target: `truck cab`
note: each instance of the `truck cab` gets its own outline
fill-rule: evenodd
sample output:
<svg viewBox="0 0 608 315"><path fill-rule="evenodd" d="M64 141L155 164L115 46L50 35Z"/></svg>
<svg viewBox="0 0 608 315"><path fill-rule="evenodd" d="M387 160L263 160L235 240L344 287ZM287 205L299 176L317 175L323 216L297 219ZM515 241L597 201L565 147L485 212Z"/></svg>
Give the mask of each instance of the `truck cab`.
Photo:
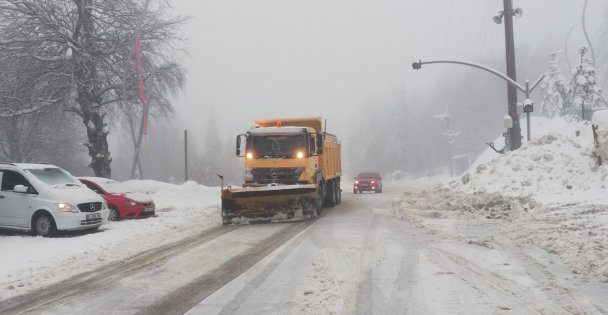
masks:
<svg viewBox="0 0 608 315"><path fill-rule="evenodd" d="M254 127L244 134L238 135L236 139L236 155L244 158L244 187L232 187L222 190L222 212L223 224L229 224L234 218L245 217L273 217L278 214L291 218L304 216L315 217L320 214L324 206L332 207L340 203L341 199L340 179L341 175L341 144L335 136L322 130L322 119L318 117L256 120Z"/></svg>
<svg viewBox="0 0 608 315"><path fill-rule="evenodd" d="M245 186L258 186L272 184L280 184L287 185L316 183L316 174L320 170L319 155L323 153L322 135L315 132L314 128L300 127L256 127L237 139L237 155L245 157L244 164L244 178ZM240 140L244 138L245 149L241 150Z"/></svg>

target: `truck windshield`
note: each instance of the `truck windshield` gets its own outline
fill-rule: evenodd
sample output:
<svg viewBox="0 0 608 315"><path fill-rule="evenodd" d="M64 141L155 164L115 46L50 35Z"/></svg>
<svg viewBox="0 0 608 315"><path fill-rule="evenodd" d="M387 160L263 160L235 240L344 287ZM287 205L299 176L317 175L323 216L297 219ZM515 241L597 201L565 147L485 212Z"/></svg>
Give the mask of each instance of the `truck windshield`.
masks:
<svg viewBox="0 0 608 315"><path fill-rule="evenodd" d="M306 153L307 143L307 137L304 133L300 135L288 135L252 136L248 142L247 152L253 152L256 158L294 158L298 152Z"/></svg>

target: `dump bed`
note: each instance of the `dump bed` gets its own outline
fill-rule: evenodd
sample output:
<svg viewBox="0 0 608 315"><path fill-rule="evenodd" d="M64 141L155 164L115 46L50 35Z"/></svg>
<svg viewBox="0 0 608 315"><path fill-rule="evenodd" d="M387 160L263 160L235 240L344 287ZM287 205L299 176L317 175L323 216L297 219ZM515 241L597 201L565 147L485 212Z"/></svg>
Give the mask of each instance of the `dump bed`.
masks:
<svg viewBox="0 0 608 315"><path fill-rule="evenodd" d="M322 171L326 180L332 179L341 176L342 172L341 167L341 145L336 136L326 133L324 143L324 150L323 155L320 160L320 168Z"/></svg>

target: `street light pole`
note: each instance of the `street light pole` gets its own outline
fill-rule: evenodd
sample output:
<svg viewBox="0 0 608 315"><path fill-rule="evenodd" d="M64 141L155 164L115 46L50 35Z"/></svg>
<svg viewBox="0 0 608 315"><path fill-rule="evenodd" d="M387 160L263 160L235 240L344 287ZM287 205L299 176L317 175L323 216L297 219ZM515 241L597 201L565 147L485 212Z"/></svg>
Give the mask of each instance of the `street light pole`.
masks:
<svg viewBox="0 0 608 315"><path fill-rule="evenodd" d="M479 64L471 62L458 60L442 60L424 61L420 60L420 61L412 63L412 68L415 70L420 70L422 66L428 64L457 64L476 68L490 73L506 81L510 87L512 87L515 91L519 90L525 94L526 98L524 106L524 112L526 112L528 116L527 122L528 126L528 142L530 139L529 113L533 111L533 105L530 99L530 95L546 76L548 74L544 73L531 86L527 80L525 86L520 85L517 82L506 75L492 68ZM515 114L517 114L517 105L515 105ZM520 135L519 139L521 140L521 130L519 130ZM514 139L509 136L509 141ZM515 120L513 119L513 125L515 125ZM514 150L514 146L510 147ZM513 128L509 129L513 131ZM518 126L519 128L519 121Z"/></svg>
<svg viewBox="0 0 608 315"><path fill-rule="evenodd" d="M506 65L507 72L507 76L516 82L515 51L514 46L513 23L513 13L512 0L503 0L504 5L504 9L503 13L505 28ZM513 121L513 126L510 130L510 142L511 146L510 150L517 150L521 145L521 131L517 108L517 91L515 87L510 84L507 85L508 105L508 111Z"/></svg>

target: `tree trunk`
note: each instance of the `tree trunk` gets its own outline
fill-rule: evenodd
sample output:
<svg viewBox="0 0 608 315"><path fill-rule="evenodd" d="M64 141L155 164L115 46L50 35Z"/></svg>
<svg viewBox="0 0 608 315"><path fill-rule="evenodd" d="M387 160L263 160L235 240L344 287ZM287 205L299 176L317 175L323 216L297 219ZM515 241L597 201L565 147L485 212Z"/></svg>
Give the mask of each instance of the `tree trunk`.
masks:
<svg viewBox="0 0 608 315"><path fill-rule="evenodd" d="M80 113L86 128L88 140L87 146L91 160L90 166L96 176L100 177L111 178L111 171L110 164L112 160L110 156L107 139L108 133L104 121L105 115L101 111L101 105L102 99L100 95L99 82L96 64L92 58L95 54L94 35L94 27L92 12L92 0L74 0L78 8L78 21L77 25L81 26L81 32L76 31L73 38L85 52L75 49L73 54L74 72L77 94L76 100L80 107Z"/></svg>
<svg viewBox="0 0 608 315"><path fill-rule="evenodd" d="M105 115L100 114L100 110L86 111L83 110L82 118L87 130L88 143L86 145L88 149L91 160L90 166L97 177L111 178L111 169L110 164L112 160L110 154L107 139L108 132L105 130L103 122Z"/></svg>

